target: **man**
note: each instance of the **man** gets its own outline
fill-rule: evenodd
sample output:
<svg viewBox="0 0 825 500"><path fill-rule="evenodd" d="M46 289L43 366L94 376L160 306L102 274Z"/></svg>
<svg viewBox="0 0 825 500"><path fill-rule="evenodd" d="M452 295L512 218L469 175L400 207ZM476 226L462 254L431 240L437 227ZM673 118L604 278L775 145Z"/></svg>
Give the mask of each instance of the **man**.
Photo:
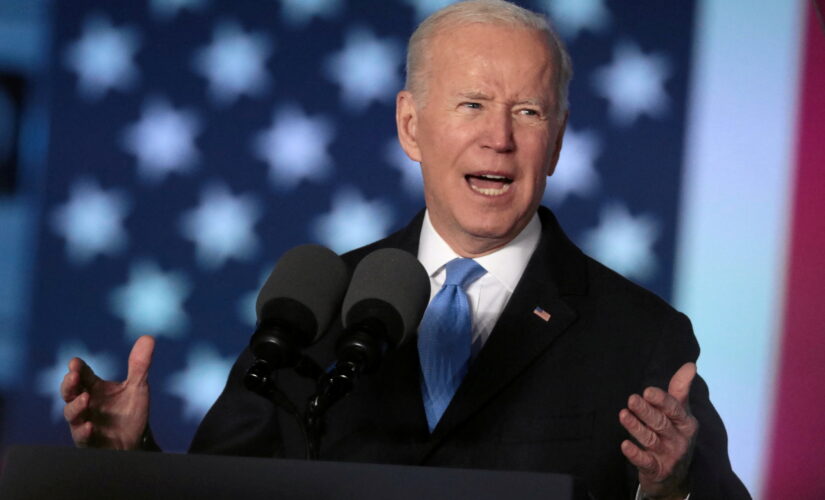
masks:
<svg viewBox="0 0 825 500"><path fill-rule="evenodd" d="M406 153L422 166L427 210L397 234L343 256L350 267L376 248L398 247L416 254L430 274L434 295L419 331L418 345L411 342L388 354L378 373L362 377L353 393L330 410L320 457L326 459L445 466L568 472L584 478L594 498L745 498L749 496L730 468L723 425L708 399L707 388L696 372L697 344L686 318L655 297L583 255L564 235L552 214L538 205L558 159L567 119L566 93L571 71L565 48L540 16L500 0L480 0L448 6L424 21L409 40L407 87L398 94L396 117L399 139ZM153 345L151 337L139 338L130 356L127 380L121 384L102 381L79 359L72 360L61 388L66 404L65 414L76 444L131 449L145 446L149 395L146 381ZM191 452L294 457L303 456L303 438L293 418L243 387L243 375L253 359L247 350L235 364L224 392L202 423L192 443ZM459 361L444 362L436 348L451 332L443 329L434 304L446 299L462 303L472 323ZM314 389L314 383L286 370L279 374L279 385L292 401L303 402ZM323 366L333 361L334 331L308 351ZM474 277L452 284L457 261ZM454 373L439 373L442 365L458 366ZM445 390L444 381L457 385Z"/></svg>

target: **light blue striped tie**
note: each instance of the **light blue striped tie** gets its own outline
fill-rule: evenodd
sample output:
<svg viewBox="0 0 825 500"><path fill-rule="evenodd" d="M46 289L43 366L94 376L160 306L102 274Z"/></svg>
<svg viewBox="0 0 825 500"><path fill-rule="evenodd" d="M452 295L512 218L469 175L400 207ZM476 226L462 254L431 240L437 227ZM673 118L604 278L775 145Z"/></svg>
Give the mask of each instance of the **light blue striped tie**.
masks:
<svg viewBox="0 0 825 500"><path fill-rule="evenodd" d="M418 347L423 377L422 390L425 412L431 433L446 409L466 373L471 350L472 332L472 321L469 303L465 291L466 287L485 274L486 270L472 259L462 258L450 261L446 266L446 278L445 283L430 303L419 326Z"/></svg>

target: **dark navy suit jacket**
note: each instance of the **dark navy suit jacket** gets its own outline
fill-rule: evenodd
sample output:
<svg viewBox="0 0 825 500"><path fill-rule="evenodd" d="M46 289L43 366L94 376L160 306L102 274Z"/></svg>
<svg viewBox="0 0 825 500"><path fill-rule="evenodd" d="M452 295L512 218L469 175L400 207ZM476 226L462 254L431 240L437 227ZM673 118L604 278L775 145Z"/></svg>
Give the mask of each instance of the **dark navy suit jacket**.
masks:
<svg viewBox="0 0 825 500"><path fill-rule="evenodd" d="M320 458L331 460L473 468L565 472L583 478L594 498L634 498L638 473L621 454L620 443L628 436L617 419L629 396L651 385L666 388L671 377L684 362L696 361L700 351L688 319L659 298L583 254L567 238L549 209L539 208L542 230L540 242L511 298L434 432L428 431L420 390L420 367L414 340L387 354L377 373L361 376L353 393L329 410ZM304 437L292 417L243 387L243 377L252 359L247 349L234 366L224 391L199 428L190 452L297 458L305 456ZM727 439L723 424L711 404L705 382L697 376L690 392L690 406L700 425L690 473L691 500L750 498L747 492L732 470L727 456ZM344 255L350 269L375 248L396 247L417 254L423 211L405 228L387 238ZM282 369L278 386L301 408L315 387L313 382ZM337 332L333 331L307 352L322 366L331 365ZM551 315L547 321L532 312L538 306Z"/></svg>

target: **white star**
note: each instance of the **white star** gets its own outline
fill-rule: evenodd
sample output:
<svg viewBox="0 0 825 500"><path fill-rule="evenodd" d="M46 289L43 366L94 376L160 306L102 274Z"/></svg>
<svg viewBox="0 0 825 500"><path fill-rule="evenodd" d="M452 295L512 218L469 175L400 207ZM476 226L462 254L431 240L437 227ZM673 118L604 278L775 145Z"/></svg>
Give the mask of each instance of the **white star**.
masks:
<svg viewBox="0 0 825 500"><path fill-rule="evenodd" d="M198 120L192 111L176 111L163 100L157 99L149 99L144 106L140 120L127 128L123 136L123 147L137 157L139 173L143 179L152 182L162 181L169 172L184 172L190 169L199 157L194 141L200 127Z"/></svg>
<svg viewBox="0 0 825 500"><path fill-rule="evenodd" d="M419 21L424 19L434 12L454 2L454 0L405 0L406 3L415 9L415 16Z"/></svg>
<svg viewBox="0 0 825 500"><path fill-rule="evenodd" d="M294 106L284 106L275 114L270 128L257 134L253 141L253 149L256 156L269 164L270 179L275 186L282 189L292 189L304 179L319 181L328 175L333 161L328 152L328 148L333 139L334 129L329 119L325 117L310 118L300 109Z"/></svg>
<svg viewBox="0 0 825 500"><path fill-rule="evenodd" d="M131 265L128 283L115 289L110 293L109 300L112 313L124 320L127 337L135 339L143 334L164 335L173 338L180 337L189 320L183 308L183 303L191 288L185 276L179 272L163 273L155 262L141 261Z"/></svg>
<svg viewBox="0 0 825 500"><path fill-rule="evenodd" d="M115 28L107 18L98 15L87 18L81 37L67 48L64 57L65 64L78 75L78 85L80 93L85 97L91 99L102 98L111 88L125 91L131 88L139 77L133 59L139 45L139 37L136 29L128 27Z"/></svg>
<svg viewBox="0 0 825 500"><path fill-rule="evenodd" d="M128 204L124 195L118 190L105 191L101 189L98 183L90 179L80 179L72 185L69 201L54 210L51 220L53 230L66 239L68 256L70 260L77 264L86 263L99 254L113 255L124 249L127 241L127 235L123 227L123 220L128 210Z"/></svg>
<svg viewBox="0 0 825 500"><path fill-rule="evenodd" d="M332 18L342 9L341 0L281 0L283 17L288 23L296 27L303 27L312 17L322 17L328 19Z"/></svg>
<svg viewBox="0 0 825 500"><path fill-rule="evenodd" d="M74 356L82 359L92 368L96 375L104 379L111 380L117 373L115 360L110 354L102 353L92 354L81 341L75 340L61 344L56 353L55 364L51 367L43 370L37 377L37 390L40 395L52 399L52 406L51 415L53 420L57 421L63 419L63 408L65 403L60 395L59 388L64 376L68 371L68 363Z"/></svg>
<svg viewBox="0 0 825 500"><path fill-rule="evenodd" d="M583 197L591 194L599 187L599 177L594 167L595 159L600 153L601 148L598 137L594 131L575 131L572 127L568 127L564 137L563 145L559 161L554 173L549 179L543 200L555 206L560 206L570 194L575 194Z"/></svg>
<svg viewBox="0 0 825 500"><path fill-rule="evenodd" d="M595 71L593 81L596 91L608 100L612 119L620 125L631 125L642 113L652 118L661 116L667 111L668 99L665 89L665 82L670 72L668 61L664 56L656 54L644 55L635 44L621 43L614 49L614 58L611 64Z"/></svg>
<svg viewBox="0 0 825 500"><path fill-rule="evenodd" d="M187 355L187 365L185 369L170 375L166 385L166 392L182 399L184 404L183 419L191 421L200 421L220 394L224 386L234 360L232 357L223 358L217 350L205 344L196 344Z"/></svg>
<svg viewBox="0 0 825 500"><path fill-rule="evenodd" d="M187 9L192 11L202 9L205 4L205 0L151 0L151 7L154 14L159 18L163 20L168 20L177 15L181 9Z"/></svg>
<svg viewBox="0 0 825 500"><path fill-rule="evenodd" d="M262 270L257 287L245 293L238 299L236 309L237 314L240 321L249 326L254 327L257 321L256 305L257 297L266 280L274 267L274 263L266 266Z"/></svg>
<svg viewBox="0 0 825 500"><path fill-rule="evenodd" d="M400 84L398 69L401 59L401 49L395 39L389 38L380 41L368 29L353 29L347 35L344 48L339 52L328 57L324 63L326 75L342 88L341 102L355 111L362 111L373 101L391 102Z"/></svg>
<svg viewBox="0 0 825 500"><path fill-rule="evenodd" d="M197 51L193 61L195 70L208 79L211 96L219 104L230 104L243 94L250 96L260 95L266 88L269 78L265 66L265 61L272 52L270 39L261 33L245 33L242 28L235 23L224 22L216 27L210 45Z"/></svg>
<svg viewBox="0 0 825 500"><path fill-rule="evenodd" d="M402 185L407 194L416 199L420 199L423 194L423 181L419 163L414 161L409 158L401 147L397 139L393 137L387 144L384 150L384 160L394 168L398 170L402 177Z"/></svg>
<svg viewBox="0 0 825 500"><path fill-rule="evenodd" d="M600 217L600 221L597 227L586 232L583 236L584 247L592 256L604 264L627 277L643 280L652 277L656 269L656 259L652 249L658 237L658 225L652 216L642 215L634 218L623 205L614 203L603 208Z"/></svg>
<svg viewBox="0 0 825 500"><path fill-rule="evenodd" d="M552 20L561 35L570 40L575 39L581 31L586 30L594 33L603 31L610 21L610 14L604 4L604 0L545 0L544 2Z"/></svg>
<svg viewBox="0 0 825 500"><path fill-rule="evenodd" d="M332 209L329 213L318 216L313 224L313 231L315 239L330 248L337 253L342 253L384 237L387 233L393 221L390 205L379 201L368 202L358 191L351 188L343 188L336 193L332 201Z"/></svg>
<svg viewBox="0 0 825 500"><path fill-rule="evenodd" d="M200 205L184 214L181 219L181 230L184 237L193 241L196 247L196 258L201 266L208 269L215 269L223 265L228 258L250 259L259 248L253 226L260 216L257 200L249 194L233 196L225 185L210 185L202 191Z"/></svg>

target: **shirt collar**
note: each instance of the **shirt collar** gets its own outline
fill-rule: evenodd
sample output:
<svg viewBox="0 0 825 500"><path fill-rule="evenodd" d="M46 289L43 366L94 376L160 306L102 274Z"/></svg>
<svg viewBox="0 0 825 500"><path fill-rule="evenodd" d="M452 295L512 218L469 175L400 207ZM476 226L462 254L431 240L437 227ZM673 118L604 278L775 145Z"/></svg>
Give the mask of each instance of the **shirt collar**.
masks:
<svg viewBox="0 0 825 500"><path fill-rule="evenodd" d="M541 224L537 214L534 214L527 226L511 241L493 253L474 259L493 276L510 292L514 290L522 275L539 241L541 232ZM449 261L459 257L435 230L431 223L428 210L426 211L419 241L418 259L422 264L430 277L436 276Z"/></svg>

